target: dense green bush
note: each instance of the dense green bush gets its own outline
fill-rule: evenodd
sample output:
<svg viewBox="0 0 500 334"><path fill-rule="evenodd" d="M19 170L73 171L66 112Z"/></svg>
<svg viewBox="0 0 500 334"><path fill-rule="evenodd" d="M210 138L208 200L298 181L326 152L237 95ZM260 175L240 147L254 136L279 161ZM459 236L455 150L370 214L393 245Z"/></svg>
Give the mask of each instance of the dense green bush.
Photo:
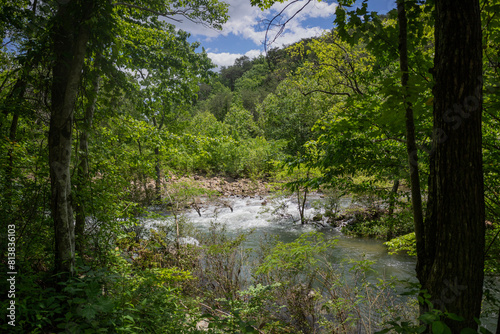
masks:
<svg viewBox="0 0 500 334"><path fill-rule="evenodd" d="M216 137L205 136L204 134L194 135L186 134L181 140L181 145L178 149L179 153L170 163L176 168L183 169L187 171L199 171L207 173L220 173L235 176L260 176L270 172L274 167L273 161L281 158L281 146L280 142L268 141L263 137L235 139L231 136L224 135Z"/></svg>

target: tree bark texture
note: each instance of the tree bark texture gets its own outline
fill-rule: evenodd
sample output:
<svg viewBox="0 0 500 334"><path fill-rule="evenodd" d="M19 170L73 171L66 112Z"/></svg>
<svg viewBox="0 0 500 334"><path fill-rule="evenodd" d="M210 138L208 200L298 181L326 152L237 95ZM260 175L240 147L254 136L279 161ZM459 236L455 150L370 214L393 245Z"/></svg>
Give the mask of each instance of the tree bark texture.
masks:
<svg viewBox="0 0 500 334"><path fill-rule="evenodd" d="M416 142L413 109L411 103L408 101L409 97L408 88L409 74L407 36L407 18L404 0L397 0L399 36L400 69L402 74L401 78L401 82L403 90L403 101L405 109L406 129L406 140L410 177L411 194L413 218L416 237L417 245L421 244L423 225L423 212L420 186L420 182L418 160L418 152Z"/></svg>
<svg viewBox="0 0 500 334"><path fill-rule="evenodd" d="M464 317L465 321L459 322L448 319L444 320L454 334L466 327L477 328L474 317L479 318L480 312L483 286L485 217L482 164L482 142L481 125L482 103L482 42L479 0L436 0L435 47L434 74L435 78L433 110L434 129L433 144L430 160L429 195L422 242L418 247L417 276L423 288L429 292L435 308L454 313Z"/></svg>
<svg viewBox="0 0 500 334"><path fill-rule="evenodd" d="M85 20L92 7L92 3L88 2L84 4L79 1L74 0L64 3L60 3L52 28L53 48L55 61L52 69L53 77L51 96L51 115L49 133L49 159L51 183L51 212L54 224L55 240L55 273L73 273L74 267L75 246L74 241L74 220L71 199L71 180L70 169L72 142L72 133L75 103L81 79L81 75L85 57L87 43L90 35L89 27L85 25Z"/></svg>

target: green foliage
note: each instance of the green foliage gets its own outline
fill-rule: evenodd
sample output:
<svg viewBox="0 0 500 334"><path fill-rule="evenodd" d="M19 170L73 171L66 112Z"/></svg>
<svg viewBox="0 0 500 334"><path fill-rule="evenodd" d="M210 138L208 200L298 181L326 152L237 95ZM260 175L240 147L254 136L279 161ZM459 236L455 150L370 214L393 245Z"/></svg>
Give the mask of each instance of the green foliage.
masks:
<svg viewBox="0 0 500 334"><path fill-rule="evenodd" d="M322 254L334 246L336 242L336 238L325 242L323 235L321 233L313 232L307 234L303 234L295 241L286 244L279 242L272 251L266 258L257 271L257 274L267 274L272 270L281 271L284 275L288 275L288 273L297 274L301 272L311 272L312 268L316 267L318 260L313 256Z"/></svg>
<svg viewBox="0 0 500 334"><path fill-rule="evenodd" d="M410 303L405 303L400 300L396 303L392 296L396 282L389 279L373 282L369 278L373 262L366 260L346 260L339 263L333 263L328 255L335 244L335 239L326 241L319 232L302 234L297 240L286 244L279 242L265 252L261 263L256 272L256 279L264 284L268 282L280 282L282 286L277 286L272 292L272 300L283 309L278 313L275 305L273 309L276 318L281 320L290 327L289 332L307 332L317 328L322 332L349 333L360 328L368 333L380 329L383 322L398 315L411 322L415 310Z"/></svg>
<svg viewBox="0 0 500 334"><path fill-rule="evenodd" d="M202 111L206 110L213 114L217 119L219 121L223 121L226 115L229 111L231 107L233 98L233 94L230 89L224 86L218 81L213 81L210 87L210 95L203 100L198 103L198 109Z"/></svg>
<svg viewBox="0 0 500 334"><path fill-rule="evenodd" d="M245 109L236 106L232 106L230 110L225 116L224 123L230 125L232 129L232 133L233 137L238 138L246 139L252 137L256 137L261 134L261 130L257 126L255 122L251 113Z"/></svg>
<svg viewBox="0 0 500 334"><path fill-rule="evenodd" d="M283 49L270 49L266 57L236 59L234 66L221 68L219 76L211 71L213 65L204 51L197 53L198 43L188 43L188 34L159 19L155 12L185 11L188 18L218 28L227 20L227 4L213 0L172 1L154 0L145 5L97 3L88 22L92 28L75 110L72 174L74 184L86 177L86 187L73 187L74 203L85 203L85 248L77 257L81 268L72 279L60 284L50 274L54 261L54 230L50 215L51 201L47 135L50 123L50 84L54 59L51 30L58 2L5 1L0 9L0 33L4 42L0 51L0 135L0 211L5 222L15 222L17 229L16 243L19 284L19 327L24 332L195 333L198 320L210 319L209 332L311 332L320 328L330 332L348 332L362 326L368 333L392 316L391 330L402 334L422 331L410 316L394 317L403 308L391 304L392 282L370 282L368 262L351 263L335 267L324 259L336 242L326 240L318 233L304 235L290 244L278 243L270 247L253 273L254 285L248 286L239 273L247 269L249 254L242 249L246 236L228 238L221 227L215 227L198 248L179 244L180 236L192 236L194 230L178 212L201 192L185 184L169 188L157 197L152 182L173 173L215 173L256 178L270 176L289 183L288 193L303 199L309 190L330 187L370 207L375 203L383 207L396 198L394 213L383 212L373 220L364 212L351 213L361 221L350 233L365 236L405 234L386 243L391 252L405 251L415 255L415 236L411 231L411 212L398 198L402 193L391 195L389 182L397 179L408 185L402 97L398 64L396 12L391 10L384 18L368 11L365 2L350 14L345 10L353 1L341 1L335 18L340 24L334 32ZM482 5L484 49L484 83L483 155L488 227L486 272L499 273L500 217L499 81L498 48L500 38L498 1L486 1ZM407 1L410 62L409 98L415 111L421 169L427 169L429 153L432 81L427 70L433 66L433 29L432 6ZM175 216L153 231L143 227L149 204L174 210ZM444 321L456 316L433 310L420 319L435 333L448 332ZM93 126L87 129L82 121L87 107L97 95ZM89 160L88 175L78 175L76 167L83 157ZM90 135L88 152L80 152L79 141L85 131ZM93 93L91 81L97 74L102 80L101 90ZM279 1L250 1L264 10ZM5 254L6 234L0 236L0 250ZM367 316L360 310L375 310Z"/></svg>
<svg viewBox="0 0 500 334"><path fill-rule="evenodd" d="M274 283L276 284L264 286L260 284L250 286L245 291L239 291L239 298L228 300L224 298L216 300L221 303L225 309L231 310L231 313L223 314L220 317L208 316L211 321L209 328L213 328L224 333L259 333L259 329L268 329L273 330L273 325L266 324L268 318L265 314L268 308L278 306L271 303L269 295L274 289L280 286L280 283Z"/></svg>
<svg viewBox="0 0 500 334"><path fill-rule="evenodd" d="M240 274L247 263L251 250L243 248L243 244L250 233L240 234L235 237L229 237L226 232L225 226L215 221L211 226L208 234L201 236L201 243L203 244L204 266L197 268L196 274L200 282L199 288L207 299L213 301L226 298L233 299L237 297L238 291L242 289L246 282L244 276ZM211 301L210 304L218 307L218 301L214 305Z"/></svg>
<svg viewBox="0 0 500 334"><path fill-rule="evenodd" d="M286 1L284 0L252 0L250 1L252 5L253 6L257 6L263 10L266 9L270 8L273 4L278 3L282 3Z"/></svg>
<svg viewBox="0 0 500 334"><path fill-rule="evenodd" d="M130 264L119 260L114 270L95 270L88 267L81 268L77 276L54 287L42 287L38 281L24 281L18 286L20 295L19 313L23 315L17 326L30 333L58 332L107 333L111 332L122 333L155 332L159 330L165 333L193 333L197 319L196 310L185 297L181 296L175 285L192 279L190 273L175 268L155 269L132 272ZM191 314L191 319L186 318L186 314Z"/></svg>
<svg viewBox="0 0 500 334"><path fill-rule="evenodd" d="M203 112L195 115L191 121L191 123L189 127L189 131L194 134L204 135L211 138L216 138L224 136L228 136L230 133L229 127L221 121L217 120L217 118L211 113L207 112Z"/></svg>
<svg viewBox="0 0 500 334"><path fill-rule="evenodd" d="M222 67L220 72L221 74L221 80L223 84L227 87L229 87L231 91L234 91L236 81L247 71L253 66L250 60L247 56L243 56L236 59L234 65L229 67Z"/></svg>
<svg viewBox="0 0 500 334"><path fill-rule="evenodd" d="M488 227L486 234L486 243L488 250L486 254L486 269L488 273L497 274L500 272L500 259L498 255L500 252L500 226L499 222L500 214L500 198L499 194L500 184L500 172L499 168L500 154L500 148L498 145L498 139L500 136L500 126L498 114L498 110L500 105L500 95L498 90L500 79L499 70L499 62L494 60L496 56L495 46L497 45L500 38L500 21L496 14L499 5L497 1L483 3L482 20L488 25L483 38L484 50L484 54L483 97L483 106L484 110L483 117L483 164L485 193L486 215Z"/></svg>
<svg viewBox="0 0 500 334"><path fill-rule="evenodd" d="M262 137L251 137L258 134L258 129L255 125L251 116L246 110L234 107L224 123L217 121L213 115L207 112L198 114L193 118L190 128L191 134L186 134L181 137L176 150L185 154L175 155L172 166L179 166L185 170L224 173L235 176L257 176L270 172L273 167L272 161L280 156L281 146L279 142L269 141Z"/></svg>
<svg viewBox="0 0 500 334"><path fill-rule="evenodd" d="M416 246L415 233L414 232L395 238L394 238L389 241L384 243L389 249L389 253L394 254L398 252L403 251L408 253L408 255L415 256L417 255L416 250Z"/></svg>
<svg viewBox="0 0 500 334"><path fill-rule="evenodd" d="M401 321L401 317L397 317L393 320L386 322L387 328L383 330L375 332L377 334L382 334L394 331L397 333L427 333L429 329L431 334L452 334L451 330L445 322L447 320L459 321L464 321L464 318L453 313L448 312L444 312L438 309L435 309L430 301L431 296L425 291L420 291L419 294L418 299L420 303L428 305L429 310L418 317L420 324L416 325L406 321ZM480 333L485 334L493 334L492 332L481 326L480 326L479 331L469 328L465 328L460 331L460 334L476 334Z"/></svg>
<svg viewBox="0 0 500 334"><path fill-rule="evenodd" d="M349 224L342 228L342 232L346 234L361 237L372 237L386 239L392 236L402 236L402 237L391 239L387 244L392 252L396 252L399 250L408 250L412 256L417 254L411 252L411 240L407 240L405 236L409 235L410 231L414 230L411 211L407 208L398 207L397 212L390 215L387 211L377 207L369 207L365 209L359 209L348 210L344 215L353 219Z"/></svg>
<svg viewBox="0 0 500 334"><path fill-rule="evenodd" d="M268 95L257 109L259 117L258 123L267 138L278 140L284 140L287 144L285 153L294 156L305 151L304 144L315 137L311 130L316 122L330 107L331 100L317 95L311 95L304 97L301 91L295 87L293 81L288 80L284 80L279 85L276 92Z"/></svg>

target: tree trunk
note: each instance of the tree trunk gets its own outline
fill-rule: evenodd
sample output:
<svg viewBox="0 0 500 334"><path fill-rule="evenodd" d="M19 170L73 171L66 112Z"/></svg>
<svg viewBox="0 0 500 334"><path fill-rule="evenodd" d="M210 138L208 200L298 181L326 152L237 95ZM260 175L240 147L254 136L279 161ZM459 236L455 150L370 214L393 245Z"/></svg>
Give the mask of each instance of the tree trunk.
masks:
<svg viewBox="0 0 500 334"><path fill-rule="evenodd" d="M394 179L393 184L390 195L388 213L389 215L393 215L395 207L396 197L397 199L397 194L400 182L399 179Z"/></svg>
<svg viewBox="0 0 500 334"><path fill-rule="evenodd" d="M297 196L299 212L301 223L301 224L305 224L306 223L305 212L305 208L307 197L308 191L308 187L309 186L305 185L303 190L304 194L303 198L301 198L301 190L300 186L297 186ZM310 173L308 169L306 176L307 180L309 177Z"/></svg>
<svg viewBox="0 0 500 334"><path fill-rule="evenodd" d="M423 213L420 186L418 159L418 152L416 143L414 119L412 104L408 101L409 97L408 86L409 74L407 39L407 18L404 0L398 0L397 3L398 14L399 36L400 69L402 73L401 78L401 83L403 90L403 101L405 109L406 129L408 162L409 164L411 195L413 218L417 244L417 248L421 243L421 239L423 227Z"/></svg>
<svg viewBox="0 0 500 334"><path fill-rule="evenodd" d="M72 142L72 133L75 101L80 83L86 48L90 33L88 27L81 23L85 18L83 10L79 8L79 2L71 1L64 4L60 2L58 11L56 15L52 33L54 54L53 78L51 96L52 101L49 134L49 162L51 182L51 212L54 223L55 239L55 267L56 273L72 274L74 270L74 227L73 210L71 200L71 180L70 169ZM92 3L85 3L85 10L90 10Z"/></svg>
<svg viewBox="0 0 500 334"><path fill-rule="evenodd" d="M87 216L85 203L87 198L88 198L84 193L89 184L88 139L92 125L95 108L96 106L100 83L99 66L96 62L94 77L92 85L92 92L85 113L79 142L80 162L77 169L77 176L75 180L76 199L75 212L75 249L80 255L83 254L84 248L84 239L86 216Z"/></svg>
<svg viewBox="0 0 500 334"><path fill-rule="evenodd" d="M433 118L434 122L433 148L430 160L429 194L426 216L421 244L417 246L417 276L424 290L428 291L435 308L458 314L466 319L462 323L448 319L444 320L455 334L465 327L478 328L474 318L479 318L483 288L484 268L485 222L482 163L482 136L481 131L482 97L482 47L481 24L478 0L436 0L435 47L434 73L435 77Z"/></svg>
<svg viewBox="0 0 500 334"><path fill-rule="evenodd" d="M394 232L394 220L392 216L394 212L396 199L399 186L399 179L395 179L393 182L393 186L391 190L389 201L388 213L389 219L389 224L388 229L387 240L391 240L393 238Z"/></svg>

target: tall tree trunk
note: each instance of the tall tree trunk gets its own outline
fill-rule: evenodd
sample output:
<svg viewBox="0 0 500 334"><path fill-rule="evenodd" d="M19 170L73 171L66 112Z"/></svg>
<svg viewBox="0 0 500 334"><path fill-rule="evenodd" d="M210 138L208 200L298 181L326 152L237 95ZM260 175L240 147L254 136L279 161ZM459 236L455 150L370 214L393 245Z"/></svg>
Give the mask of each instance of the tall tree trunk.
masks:
<svg viewBox="0 0 500 334"><path fill-rule="evenodd" d="M480 315L484 273L485 218L482 164L482 136L481 131L482 97L482 42L479 0L436 0L435 45L434 73L435 77L433 118L434 122L433 147L430 162L429 195L425 222L421 243L418 247L417 276L422 286L430 295L435 308L458 314L465 318L464 322L445 320L453 333L458 333L464 327L477 328L474 318Z"/></svg>
<svg viewBox="0 0 500 334"><path fill-rule="evenodd" d="M99 66L97 60L94 66L95 66L95 71L92 86L92 90L85 113L82 126L79 144L80 160L77 170L77 176L75 180L75 188L77 196L75 207L75 250L80 254L82 254L84 250L84 239L86 216L87 216L85 203L87 198L84 193L89 184L89 178L88 145L89 133L91 129L99 90L100 83Z"/></svg>
<svg viewBox="0 0 500 334"><path fill-rule="evenodd" d="M305 185L303 190L304 194L302 198L301 197L301 187L297 185L297 194L298 206L301 223L301 224L305 224L306 223L305 212L305 207L307 199L308 190L308 186L306 185ZM306 178L309 179L310 173L307 169Z"/></svg>
<svg viewBox="0 0 500 334"><path fill-rule="evenodd" d="M388 210L389 222L387 237L387 240L391 240L393 238L394 232L394 220L392 216L394 212L397 195L398 190L400 182L398 178L393 181L393 186L391 190L389 201L389 206Z"/></svg>
<svg viewBox="0 0 500 334"><path fill-rule="evenodd" d="M60 3L58 11L56 15L52 33L55 60L52 72L53 78L51 96L52 101L49 134L49 159L51 183L51 212L54 223L55 241L55 267L56 273L67 273L72 274L74 270L74 225L73 210L71 200L71 185L70 170L74 108L78 90L80 84L86 49L90 33L89 28L84 24L85 14L81 3L74 0L64 3ZM85 11L92 9L92 3L85 2Z"/></svg>

